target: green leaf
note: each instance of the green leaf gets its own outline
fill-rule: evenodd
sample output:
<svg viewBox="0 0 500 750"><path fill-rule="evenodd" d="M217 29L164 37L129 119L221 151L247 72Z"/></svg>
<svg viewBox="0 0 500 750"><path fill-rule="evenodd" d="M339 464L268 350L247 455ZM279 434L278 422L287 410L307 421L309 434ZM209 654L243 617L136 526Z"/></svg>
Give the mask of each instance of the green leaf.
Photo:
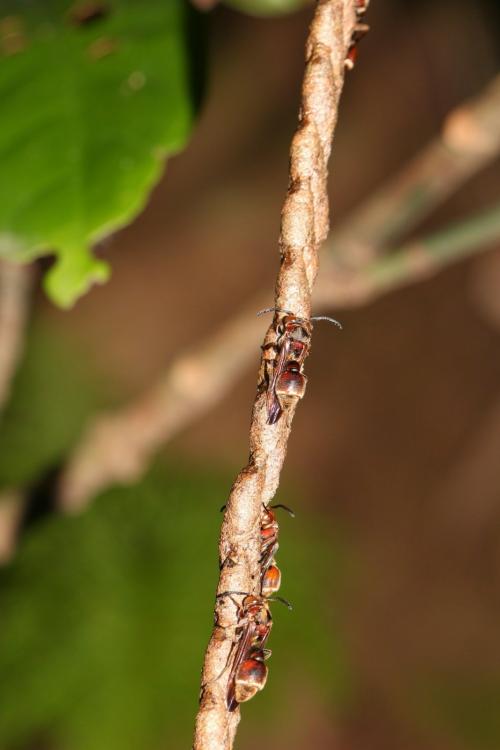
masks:
<svg viewBox="0 0 500 750"><path fill-rule="evenodd" d="M29 334L23 359L15 378L11 397L0 421L0 489L13 486L25 486L38 478L41 472L52 467L60 461L81 431L86 417L97 401L90 377L82 366L82 355L38 325Z"/></svg>
<svg viewBox="0 0 500 750"><path fill-rule="evenodd" d="M224 4L237 10L253 15L261 16L276 15L281 15L295 11L312 4L312 0L223 0Z"/></svg>
<svg viewBox="0 0 500 750"><path fill-rule="evenodd" d="M91 245L130 220L143 208L149 192L160 177L166 157L180 150L185 144L193 124L198 94L194 87L192 48L200 49L197 38L199 18L184 0L82 0L4 0L0 10L0 99L3 105L0 126L0 257L25 261L54 251L58 260L46 277L46 289L54 302L69 307L92 283L105 281L109 273L107 264L91 255ZM93 9L94 17L84 17Z"/></svg>
<svg viewBox="0 0 500 750"><path fill-rule="evenodd" d="M218 576L217 542L221 517L218 511L232 479L174 466L156 467L139 486L109 490L80 518L54 518L31 529L14 563L0 574L0 610L2 614L2 637L0 641L0 747L25 743L36 737L65 750L152 750L159 747L189 747L197 704L201 661L211 629L215 587ZM301 715L276 718L280 706L288 706L284 695L294 689L296 701L302 699L301 667L325 672L325 684L340 683L338 634L324 618L332 588L322 586L323 576L312 575L310 564L321 558L328 579L332 574L321 536L309 534L304 518L299 523L283 518L281 546L288 554L283 559L283 595L293 597L294 612L274 604L275 623L269 644L273 649L268 687L244 712L263 711L268 721L297 731ZM257 730L250 718L248 729L255 738ZM338 578L343 567L335 565Z"/></svg>

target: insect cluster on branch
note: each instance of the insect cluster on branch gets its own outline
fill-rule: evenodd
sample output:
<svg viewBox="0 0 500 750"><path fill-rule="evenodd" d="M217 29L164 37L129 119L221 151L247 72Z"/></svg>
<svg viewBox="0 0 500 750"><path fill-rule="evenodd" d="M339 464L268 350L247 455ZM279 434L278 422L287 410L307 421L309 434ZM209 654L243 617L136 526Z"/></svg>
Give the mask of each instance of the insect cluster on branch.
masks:
<svg viewBox="0 0 500 750"><path fill-rule="evenodd" d="M281 573L276 563L275 556L279 545L278 540L279 528L273 508L282 507L293 516L293 512L287 506L281 505L263 506L260 529L260 595L246 595L238 607L238 619L235 644L229 658L230 672L228 684L227 705L231 712L237 705L250 699L266 685L268 670L265 662L271 655L271 651L265 646L272 627L272 618L269 602L277 599L290 608L289 602L275 595L281 585Z"/></svg>
<svg viewBox="0 0 500 750"><path fill-rule="evenodd" d="M269 602L279 600L291 609L287 601L276 595L281 585L281 573L275 558L279 545L279 526L273 509L282 507L293 516L293 512L286 506L280 504L271 506L263 504L260 522L260 592L257 596L246 592L229 591L219 594L218 598L229 596L237 607L237 622L234 642L225 669L230 669L227 697L227 710L232 711L240 704L250 699L265 686L268 674L266 661L272 653L266 646L273 623ZM288 311L268 307L259 313L276 312L275 342L264 347L267 424L274 425L278 422L289 400L303 398L307 380L303 372L305 360L310 351L313 320L326 320L340 327L339 322L326 316L307 318L299 317ZM235 594L243 597L241 604L232 598ZM227 558L222 565L231 564L231 559Z"/></svg>

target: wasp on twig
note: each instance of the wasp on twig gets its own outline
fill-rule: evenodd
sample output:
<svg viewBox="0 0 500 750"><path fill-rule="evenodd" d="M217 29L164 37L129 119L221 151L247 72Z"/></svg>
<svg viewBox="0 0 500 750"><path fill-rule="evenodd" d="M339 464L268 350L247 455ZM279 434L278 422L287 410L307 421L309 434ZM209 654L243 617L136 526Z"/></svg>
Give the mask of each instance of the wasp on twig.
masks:
<svg viewBox="0 0 500 750"><path fill-rule="evenodd" d="M233 711L237 705L250 699L259 691L263 689L267 681L268 669L265 662L271 655L271 651L265 647L272 627L272 617L269 605L270 601L280 601L290 608L290 604L281 597L273 596L280 588L281 574L275 562L275 555L278 549L278 537L279 529L274 509L280 507L284 509L293 517L293 510L282 504L267 507L264 503L261 518L260 534L261 542L260 558L261 580L261 594L256 596L242 592L225 592L218 597L230 596L238 609L238 617L235 642L226 667L231 669L228 681L227 704L229 710ZM241 605L233 599L233 595L244 595Z"/></svg>
<svg viewBox="0 0 500 750"><path fill-rule="evenodd" d="M274 360L269 360L273 371L269 378L267 390L267 402L268 424L275 424L279 419L283 411L281 398L293 397L299 399L303 397L308 379L303 373L304 362L311 348L312 321L325 320L342 328L341 324L334 319L326 316L317 316L309 318L299 317L290 312L276 308L267 308L257 313L260 315L274 311L285 316L278 321L276 329L277 337L276 344L271 346L277 351Z"/></svg>
<svg viewBox="0 0 500 750"><path fill-rule="evenodd" d="M369 0L357 0L355 9L357 22L355 24L350 44L344 63L346 69L351 71L354 67L357 59L358 49L358 42L367 34L370 29L369 25L368 25L359 21L364 16L369 4Z"/></svg>
<svg viewBox="0 0 500 750"><path fill-rule="evenodd" d="M282 504L277 504L272 506L263 506L260 531L261 537L261 555L260 559L261 575L261 594L266 597L277 592L281 584L281 573L275 561L275 555L279 547L278 538L279 528L275 513L270 509L282 508L288 512L294 518L294 513L289 507Z"/></svg>

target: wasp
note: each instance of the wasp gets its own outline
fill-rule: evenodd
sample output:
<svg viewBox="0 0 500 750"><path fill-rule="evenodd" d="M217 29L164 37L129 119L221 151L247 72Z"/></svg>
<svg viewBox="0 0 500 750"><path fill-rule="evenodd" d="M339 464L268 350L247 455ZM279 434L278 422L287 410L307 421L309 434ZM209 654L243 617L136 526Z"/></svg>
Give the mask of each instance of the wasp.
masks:
<svg viewBox="0 0 500 750"><path fill-rule="evenodd" d="M342 328L341 324L334 319L326 316L317 316L309 318L299 317L288 311L281 310L277 308L266 308L257 314L261 315L272 311L283 314L276 327L277 341L272 346L277 351L274 360L270 360L272 371L268 381L267 394L267 424L274 424L278 421L283 411L282 399L291 397L301 399L305 392L307 379L303 372L304 362L310 350L313 325L311 321L325 320Z"/></svg>
<svg viewBox="0 0 500 750"><path fill-rule="evenodd" d="M266 597L277 592L281 584L281 573L274 558L279 546L278 539L279 527L273 509L282 508L288 512L294 518L294 513L289 507L282 504L278 504L271 506L263 505L261 520L260 534L261 538L261 555L260 559L261 577L261 594Z"/></svg>
<svg viewBox="0 0 500 750"><path fill-rule="evenodd" d="M233 711L239 704L251 699L257 692L263 689L267 681L268 669L265 662L271 655L271 650L265 647L272 627L272 618L269 602L279 600L291 609L290 603L280 597L272 596L280 589L281 573L274 558L279 546L278 540L279 528L274 509L283 508L294 518L294 513L290 508L282 504L270 506L263 504L260 525L260 555L259 562L261 573L260 595L255 596L244 592L228 591L218 595L218 598L228 596L233 600L238 609L235 641L224 670L231 668L228 681L227 702L228 710ZM231 595L240 595L244 597L240 605Z"/></svg>
<svg viewBox="0 0 500 750"><path fill-rule="evenodd" d="M291 605L284 599L280 597L269 598L247 594L243 592L226 592L218 597L234 594L244 595L241 605L238 605L238 620L236 630L236 639L232 653L229 658L231 669L228 680L227 705L229 711L233 711L238 704L251 699L256 693L264 688L267 680L268 670L265 662L271 655L271 650L265 647L272 628L272 617L269 604L270 600L279 601L291 609Z"/></svg>
<svg viewBox="0 0 500 750"><path fill-rule="evenodd" d="M268 669L264 662L271 654L270 650L264 648L272 627L272 617L268 600L261 596L245 595L241 605L238 605L238 621L233 656L230 655L231 669L228 682L227 706L230 711L234 710L238 704L247 701L264 688L267 679ZM228 595L232 593L244 593L242 592L227 592Z"/></svg>
<svg viewBox="0 0 500 750"><path fill-rule="evenodd" d="M346 69L351 71L354 67L357 59L358 51L358 43L368 32L370 28L367 24L360 22L366 11L369 4L369 0L356 0L355 12L357 21L355 25L350 44L344 63Z"/></svg>

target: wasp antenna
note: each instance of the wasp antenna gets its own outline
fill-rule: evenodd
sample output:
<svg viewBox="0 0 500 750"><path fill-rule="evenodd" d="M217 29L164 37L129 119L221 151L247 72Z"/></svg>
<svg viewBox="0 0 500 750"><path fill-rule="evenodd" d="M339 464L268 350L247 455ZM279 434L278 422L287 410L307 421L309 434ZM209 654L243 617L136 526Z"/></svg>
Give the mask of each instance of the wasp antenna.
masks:
<svg viewBox="0 0 500 750"><path fill-rule="evenodd" d="M294 314L289 311L274 307L270 307L262 310L257 313L257 317L267 313L272 312L276 312L283 313L288 315L292 315Z"/></svg>
<svg viewBox="0 0 500 750"><path fill-rule="evenodd" d="M295 518L295 514L293 510L289 507L283 504L279 503L280 504L275 504L267 507L269 507L274 509L279 508L281 508L285 510L292 518Z"/></svg>
<svg viewBox="0 0 500 750"><path fill-rule="evenodd" d="M282 597L278 596L273 596L275 597L267 597L268 602L269 601L278 601L284 605L290 610L294 610L290 602Z"/></svg>
<svg viewBox="0 0 500 750"><path fill-rule="evenodd" d="M222 505L219 512L224 512L227 506L227 504Z"/></svg>
<svg viewBox="0 0 500 750"><path fill-rule="evenodd" d="M309 319L312 320L316 321L320 320L324 320L330 322L335 325L340 329L342 330L343 328L340 322L335 319L332 318L327 316L315 316Z"/></svg>

